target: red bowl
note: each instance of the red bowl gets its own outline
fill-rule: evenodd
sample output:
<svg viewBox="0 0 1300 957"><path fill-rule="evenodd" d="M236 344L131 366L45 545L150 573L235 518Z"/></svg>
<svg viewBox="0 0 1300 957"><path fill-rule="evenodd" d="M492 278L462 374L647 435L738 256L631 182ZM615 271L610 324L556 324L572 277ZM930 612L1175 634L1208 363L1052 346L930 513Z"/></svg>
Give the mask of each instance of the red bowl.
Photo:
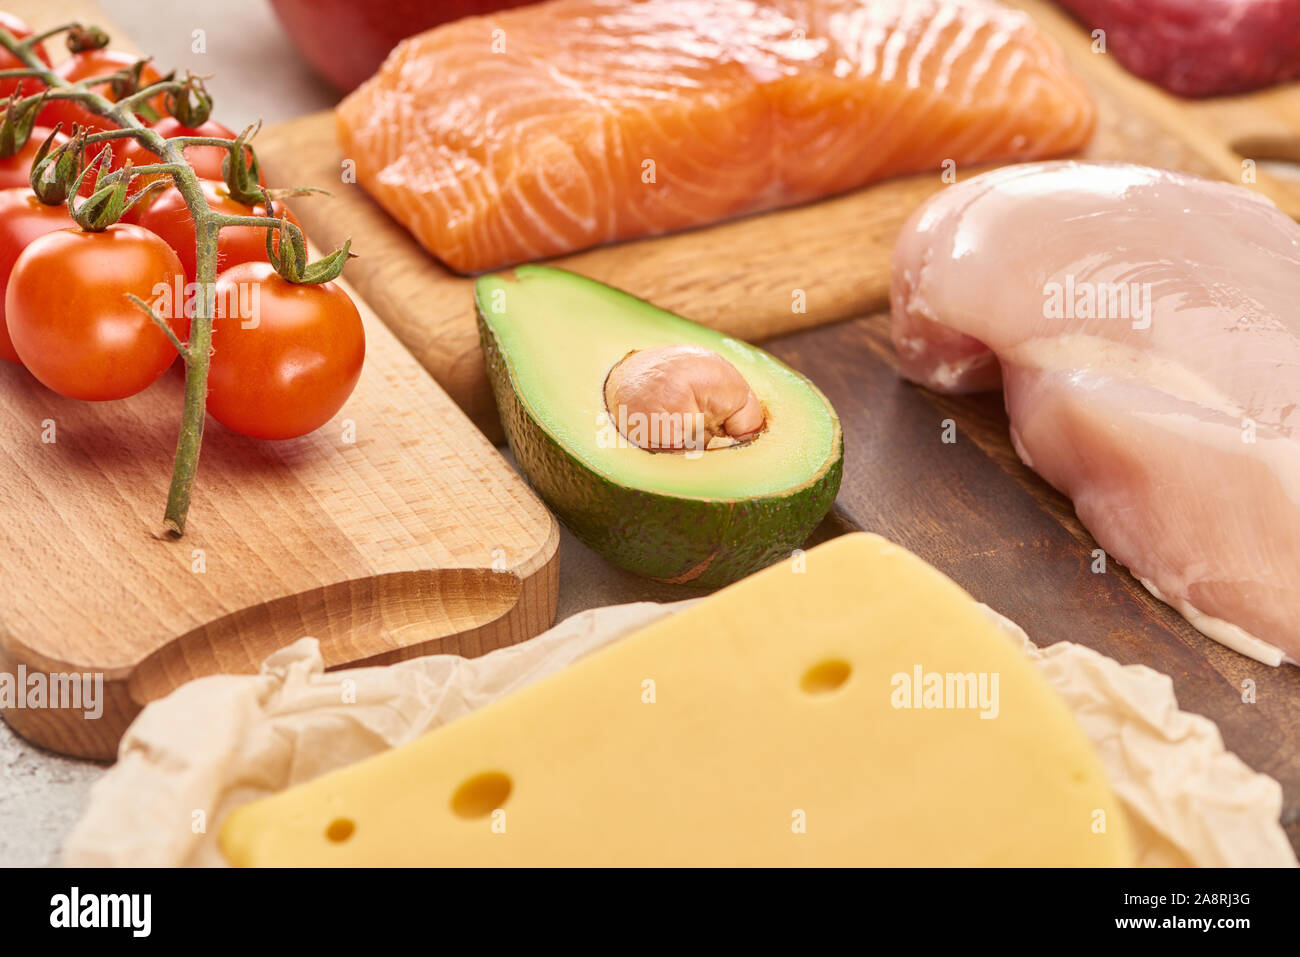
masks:
<svg viewBox="0 0 1300 957"><path fill-rule="evenodd" d="M297 49L313 68L341 92L348 92L377 71L384 58L400 40L442 23L466 17L524 5L532 0L368 0L271 0L273 8Z"/></svg>

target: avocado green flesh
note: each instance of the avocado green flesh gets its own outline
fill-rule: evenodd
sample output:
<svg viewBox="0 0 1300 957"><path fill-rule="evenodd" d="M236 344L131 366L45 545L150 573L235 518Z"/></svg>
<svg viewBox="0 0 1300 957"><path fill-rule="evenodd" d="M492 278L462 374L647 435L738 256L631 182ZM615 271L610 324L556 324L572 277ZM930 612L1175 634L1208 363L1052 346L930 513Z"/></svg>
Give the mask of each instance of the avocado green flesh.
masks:
<svg viewBox="0 0 1300 957"><path fill-rule="evenodd" d="M784 491L808 481L831 456L836 429L826 401L798 374L765 352L607 286L547 267L520 267L514 281L494 274L478 282L479 306L507 358L514 387L536 420L577 459L606 478L636 487L674 495L707 498L745 498ZM690 456L668 453L651 454L597 425L605 411L603 384L610 369L630 351L675 344L697 345L718 352L738 369L765 407L767 428L756 440L741 447L718 449Z"/></svg>
<svg viewBox="0 0 1300 957"><path fill-rule="evenodd" d="M833 504L840 482L843 458L841 430L830 404L810 382L765 352L674 315L598 282L550 267L518 267L513 278L485 275L476 284L479 327L489 378L512 450L537 492L577 537L616 565L647 577L708 587L727 584L783 558L802 545ZM631 350L674 344L700 345L722 354L741 372L767 410L767 430L749 444L695 454L652 453L621 440L603 419L603 386L609 370Z"/></svg>

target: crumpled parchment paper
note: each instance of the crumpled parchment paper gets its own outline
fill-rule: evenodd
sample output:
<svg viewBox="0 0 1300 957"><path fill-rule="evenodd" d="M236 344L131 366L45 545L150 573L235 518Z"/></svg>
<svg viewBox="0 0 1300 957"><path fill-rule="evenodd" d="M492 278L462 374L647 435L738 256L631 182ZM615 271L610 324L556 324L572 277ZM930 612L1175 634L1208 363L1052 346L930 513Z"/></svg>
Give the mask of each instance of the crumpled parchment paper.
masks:
<svg viewBox="0 0 1300 957"><path fill-rule="evenodd" d="M216 840L221 820L236 806L409 741L513 691L692 603L636 603L582 612L532 640L473 659L438 654L388 666L325 672L316 639L305 638L267 658L259 675L213 676L192 681L144 709L122 739L117 764L93 787L87 810L65 843L62 857L67 865L225 865ZM1217 728L1209 719L1179 711L1170 678L1143 666L1127 666L1069 641L1038 650L1015 624L988 612L1031 657L1065 699L1096 748L1132 826L1142 866L1294 866L1297 862L1279 822L1282 789L1272 778L1254 772L1224 748Z"/></svg>

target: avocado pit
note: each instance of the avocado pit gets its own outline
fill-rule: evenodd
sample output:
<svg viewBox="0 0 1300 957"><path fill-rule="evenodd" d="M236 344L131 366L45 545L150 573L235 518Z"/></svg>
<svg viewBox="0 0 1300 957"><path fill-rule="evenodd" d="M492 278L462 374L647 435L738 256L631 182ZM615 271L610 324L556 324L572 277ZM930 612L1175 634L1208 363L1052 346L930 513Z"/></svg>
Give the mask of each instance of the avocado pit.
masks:
<svg viewBox="0 0 1300 957"><path fill-rule="evenodd" d="M737 368L719 353L699 346L673 345L628 352L609 372L604 382L604 404L611 421L629 442L649 452L683 452L726 448L752 441L766 428L766 417L762 404Z"/></svg>

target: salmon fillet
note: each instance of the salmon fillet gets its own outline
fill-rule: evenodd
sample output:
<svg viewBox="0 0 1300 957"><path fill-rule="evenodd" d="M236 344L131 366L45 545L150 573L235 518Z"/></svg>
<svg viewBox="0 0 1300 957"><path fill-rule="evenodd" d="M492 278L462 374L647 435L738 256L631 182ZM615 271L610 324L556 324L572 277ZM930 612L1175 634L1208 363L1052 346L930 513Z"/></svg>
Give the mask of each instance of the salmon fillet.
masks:
<svg viewBox="0 0 1300 957"><path fill-rule="evenodd" d="M888 176L956 165L1071 153L1086 142L1094 125L1094 107L1057 47L1024 14L982 0L553 0L487 17L467 18L410 38L394 49L379 72L339 105L336 118L344 155L355 162L358 181L432 253L457 272L473 273L619 240L668 232L832 195Z"/></svg>
<svg viewBox="0 0 1300 957"><path fill-rule="evenodd" d="M1072 500L1077 516L1103 549L1204 634L1266 663L1300 662L1300 310L1300 227L1271 203L1240 186L1135 165L1054 162L1005 167L946 188L916 211L895 245L892 291L892 335L904 376L943 393L1003 388L1013 444L1023 462Z"/></svg>

